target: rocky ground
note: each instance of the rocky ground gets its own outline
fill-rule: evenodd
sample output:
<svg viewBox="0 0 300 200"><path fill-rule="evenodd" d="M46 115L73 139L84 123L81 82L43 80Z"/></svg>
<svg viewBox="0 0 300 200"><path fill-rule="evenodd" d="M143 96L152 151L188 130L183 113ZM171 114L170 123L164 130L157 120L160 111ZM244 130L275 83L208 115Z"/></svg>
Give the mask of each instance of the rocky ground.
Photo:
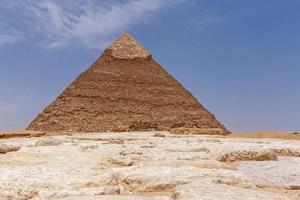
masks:
<svg viewBox="0 0 300 200"><path fill-rule="evenodd" d="M127 133L76 134L53 136L38 133L36 137L21 137L7 138L3 137L0 141L0 199L7 200L39 200L43 199L60 200L71 200L75 199L92 200L206 200L263 199L273 200L290 199L300 199L300 140L242 138L219 136L171 134L167 132L133 132Z"/></svg>

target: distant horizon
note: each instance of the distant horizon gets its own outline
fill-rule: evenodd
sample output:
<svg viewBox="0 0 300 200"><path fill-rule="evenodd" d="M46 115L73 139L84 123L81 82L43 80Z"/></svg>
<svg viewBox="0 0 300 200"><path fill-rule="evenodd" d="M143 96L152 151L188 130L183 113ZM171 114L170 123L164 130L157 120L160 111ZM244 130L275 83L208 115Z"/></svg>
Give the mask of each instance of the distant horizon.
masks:
<svg viewBox="0 0 300 200"><path fill-rule="evenodd" d="M129 32L149 51L157 62L197 98L200 103L211 112L232 132L273 131L284 131L289 132L300 131L300 91L299 75L300 56L296 53L300 52L300 24L299 1L282 2L275 0L264 2L257 0L246 2L235 0L228 2L185 0L155 0L150 2L145 0L113 1L104 0L101 4L95 0L91 0L81 6L81 0L75 0L69 3L53 1L11 0L4 0L0 5L0 58L1 62L0 85L0 131L22 130L74 80L79 74L87 69L102 53L104 49L123 32Z"/></svg>

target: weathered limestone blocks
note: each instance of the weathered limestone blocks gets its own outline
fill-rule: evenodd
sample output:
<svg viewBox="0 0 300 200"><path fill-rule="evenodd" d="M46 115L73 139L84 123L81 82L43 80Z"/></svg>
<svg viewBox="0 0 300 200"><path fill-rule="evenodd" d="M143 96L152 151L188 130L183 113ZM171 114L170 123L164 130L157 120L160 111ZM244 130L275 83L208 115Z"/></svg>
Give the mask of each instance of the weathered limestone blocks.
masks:
<svg viewBox="0 0 300 200"><path fill-rule="evenodd" d="M158 192L169 191L177 186L186 184L191 183L196 180L201 180L204 184L208 182L218 184L222 183L223 184L234 185L249 188L254 187L254 184L245 176L241 173L235 171L229 170L207 169L201 169L196 167L186 166L178 167L156 166L151 167L136 167L122 168L116 171L113 175L115 182L127 191L134 192Z"/></svg>
<svg viewBox="0 0 300 200"><path fill-rule="evenodd" d="M249 160L256 161L275 160L277 160L277 157L274 151L270 150L236 150L238 151L233 151L227 152L217 156L217 160L221 161L222 162L226 162L245 161Z"/></svg>
<svg viewBox="0 0 300 200"><path fill-rule="evenodd" d="M5 144L0 144L0 154L4 154L9 152L18 151L21 147L20 145L12 143L3 143Z"/></svg>
<svg viewBox="0 0 300 200"><path fill-rule="evenodd" d="M172 196L173 200L213 200L217 199L224 200L258 200L262 199L275 200L287 200L291 199L283 195L275 194L269 192L259 191L247 188L242 188L224 184L218 184L204 183L201 181L195 181L195 182L188 184L178 186L174 188L172 192Z"/></svg>
<svg viewBox="0 0 300 200"><path fill-rule="evenodd" d="M62 141L58 139L52 138L43 138L39 139L37 142L36 140L35 146L56 146L60 145L63 141Z"/></svg>
<svg viewBox="0 0 300 200"><path fill-rule="evenodd" d="M298 155L300 145L298 141L267 139L232 138L221 136L197 135L178 135L162 132L166 137L155 136L155 132L129 133L99 133L74 135L46 136L38 138L20 138L0 139L0 147L11 145L15 146L9 152L0 154L0 200L33 200L90 199L94 200L105 199L177 200L210 199L214 200L249 199L257 200L264 199L288 199L295 200L299 199L300 161Z"/></svg>
<svg viewBox="0 0 300 200"><path fill-rule="evenodd" d="M240 171L248 175L259 187L263 187L284 188L290 190L300 190L300 158L292 157L279 157L279 161L271 161L253 162L247 161L249 162L241 162L237 168Z"/></svg>

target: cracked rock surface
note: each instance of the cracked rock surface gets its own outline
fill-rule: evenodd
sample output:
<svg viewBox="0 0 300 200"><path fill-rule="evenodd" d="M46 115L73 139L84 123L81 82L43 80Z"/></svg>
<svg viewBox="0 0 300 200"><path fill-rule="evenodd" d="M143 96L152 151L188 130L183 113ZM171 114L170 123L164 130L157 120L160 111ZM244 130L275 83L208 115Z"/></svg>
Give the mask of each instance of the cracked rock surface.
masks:
<svg viewBox="0 0 300 200"><path fill-rule="evenodd" d="M282 200L289 199L293 200L300 199L300 141L292 140L235 138L220 136L203 135L171 134L167 132L132 132L128 133L97 133L75 134L26 138L0 139L0 148L4 149L0 155L0 200L41 200L67 200L72 199L95 200L125 200L129 199L146 200L204 200L261 199Z"/></svg>

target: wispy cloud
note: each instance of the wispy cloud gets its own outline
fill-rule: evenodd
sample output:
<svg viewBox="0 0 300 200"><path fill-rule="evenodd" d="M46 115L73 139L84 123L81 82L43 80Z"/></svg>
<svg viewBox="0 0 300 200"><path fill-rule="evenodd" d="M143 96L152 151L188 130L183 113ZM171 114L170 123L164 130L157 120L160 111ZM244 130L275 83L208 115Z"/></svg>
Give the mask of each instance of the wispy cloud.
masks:
<svg viewBox="0 0 300 200"><path fill-rule="evenodd" d="M82 46L89 49L99 48L103 48L111 38L113 36L129 29L134 25L147 22L153 18L154 14L163 8L184 0L131 0L125 1L121 0L117 1L79 0L67 0L63 1L47 0L35 1L37 0L3 0L0 4L0 11L6 11L0 14L1 21L5 21L2 26L10 27L5 29L0 28L0 44L16 42L19 39L33 39L39 43L49 48L58 48L70 45ZM17 33L12 34L12 30L8 33L3 30L15 29Z"/></svg>
<svg viewBox="0 0 300 200"><path fill-rule="evenodd" d="M188 24L190 24L194 29L194 30L198 31L202 31L207 28L214 25L217 25L224 22L225 21L225 17L215 16L202 16L200 17L192 18L188 20Z"/></svg>
<svg viewBox="0 0 300 200"><path fill-rule="evenodd" d="M0 34L0 45L7 44L9 44L17 42L20 38L17 36L10 35L6 34Z"/></svg>
<svg viewBox="0 0 300 200"><path fill-rule="evenodd" d="M20 35L19 35L18 31L17 31L11 27L0 21L0 45L7 44L15 43L16 42L20 39Z"/></svg>

